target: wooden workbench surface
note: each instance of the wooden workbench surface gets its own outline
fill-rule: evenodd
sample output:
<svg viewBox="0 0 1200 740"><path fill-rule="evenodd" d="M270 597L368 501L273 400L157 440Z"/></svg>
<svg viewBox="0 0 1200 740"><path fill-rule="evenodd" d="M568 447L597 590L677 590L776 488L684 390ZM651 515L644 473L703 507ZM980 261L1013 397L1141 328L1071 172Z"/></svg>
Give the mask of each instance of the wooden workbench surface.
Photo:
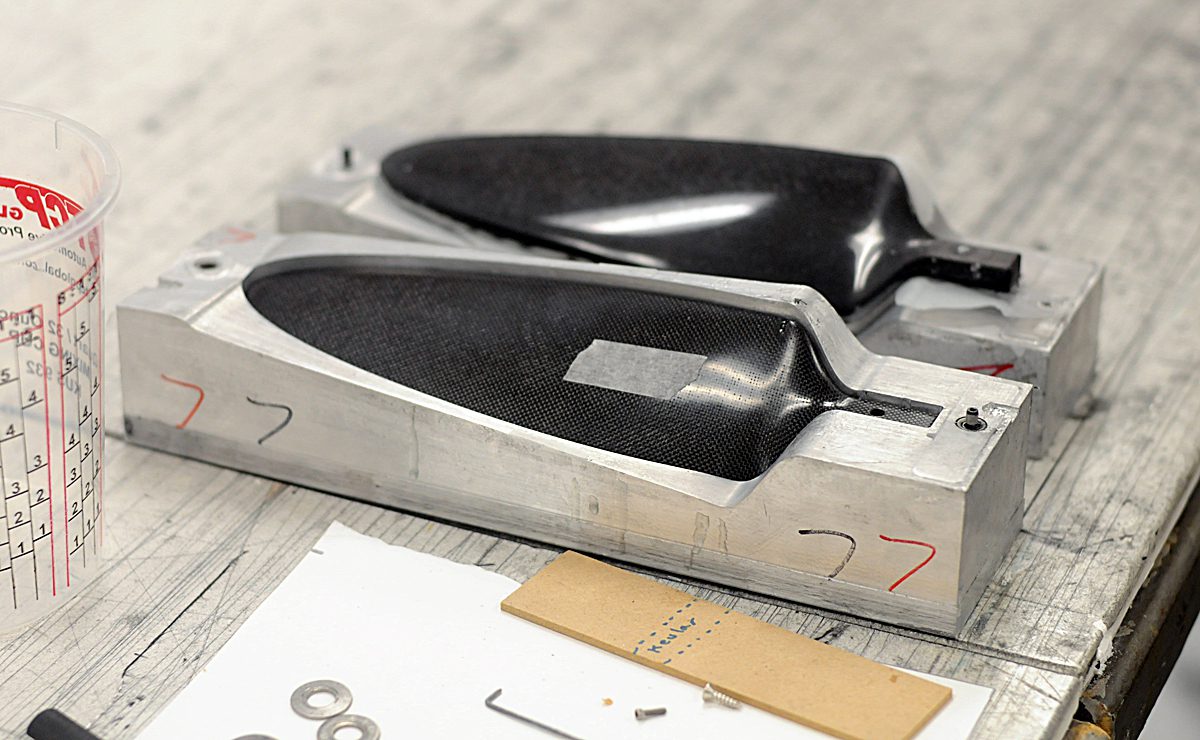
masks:
<svg viewBox="0 0 1200 740"><path fill-rule="evenodd" d="M780 602L684 584L698 594L876 660L995 687L996 692L976 732L979 738L1061 737L1088 674L1144 577L1200 471L1200 289L1200 5L1190 0L855 3L734 0L680 4L537 1L171 3L129 1L32 5L6 10L0 49L6 99L51 108L89 124L112 140L124 164L124 189L108 225L108 337L117 333L110 306L154 278L209 228L268 214L275 190L346 133L375 122L397 122L419 132L519 130L688 134L897 154L921 162L947 214L960 231L984 242L1043 245L1053 253L1096 260L1106 265L1096 412L1061 432L1053 455L1029 465L1024 530L957 642ZM103 573L67 606L22 634L0 638L0 734L17 736L34 712L48 705L62 708L105 738L132 737L196 674L335 519L374 536L524 580L555 552L126 445L109 437L105 496L110 558ZM107 388L116 390L116 353L109 353ZM108 427L119 430L119 406L109 405Z"/></svg>

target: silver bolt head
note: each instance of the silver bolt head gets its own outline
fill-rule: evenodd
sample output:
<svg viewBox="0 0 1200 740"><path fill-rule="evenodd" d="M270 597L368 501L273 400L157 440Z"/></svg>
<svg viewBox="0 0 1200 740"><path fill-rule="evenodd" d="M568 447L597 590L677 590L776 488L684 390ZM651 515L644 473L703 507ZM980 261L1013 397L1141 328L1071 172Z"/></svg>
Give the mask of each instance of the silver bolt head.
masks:
<svg viewBox="0 0 1200 740"><path fill-rule="evenodd" d="M639 720L643 720L652 717L665 715L667 711L665 707L647 709L637 708L634 710L635 718Z"/></svg>

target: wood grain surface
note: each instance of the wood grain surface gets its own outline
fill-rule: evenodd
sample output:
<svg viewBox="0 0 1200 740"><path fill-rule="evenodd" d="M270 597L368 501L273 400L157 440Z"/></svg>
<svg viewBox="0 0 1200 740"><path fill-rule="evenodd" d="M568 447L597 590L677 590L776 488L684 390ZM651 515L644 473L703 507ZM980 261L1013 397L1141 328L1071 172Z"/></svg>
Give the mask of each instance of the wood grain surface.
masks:
<svg viewBox="0 0 1200 740"><path fill-rule="evenodd" d="M1025 528L958 642L659 576L696 595L877 660L994 687L997 691L976 731L977 738L1061 737L1087 678L1194 484L1200 467L1200 375L1200 27L1200 5L1190 0L871 3L845 0L579 3L552 1L166 3L101 0L22 5L5 11L0 49L4 99L54 109L93 126L113 142L124 164L124 188L108 228L106 306L110 309L120 297L152 281L200 235L224 222L268 222L274 191L346 132L377 122L401 123L416 132L541 130L671 134L739 138L901 155L921 163L948 216L962 232L986 242L1040 245L1054 253L1097 260L1107 265L1096 411L1061 432L1053 454L1028 466ZM525 580L556 552L139 449L109 438L105 497L111 557L103 574L67 606L26 632L0 638L0 734L17 736L37 709L58 706L106 738L131 737L196 674L335 518L374 536ZM108 428L120 430L114 342L108 342Z"/></svg>

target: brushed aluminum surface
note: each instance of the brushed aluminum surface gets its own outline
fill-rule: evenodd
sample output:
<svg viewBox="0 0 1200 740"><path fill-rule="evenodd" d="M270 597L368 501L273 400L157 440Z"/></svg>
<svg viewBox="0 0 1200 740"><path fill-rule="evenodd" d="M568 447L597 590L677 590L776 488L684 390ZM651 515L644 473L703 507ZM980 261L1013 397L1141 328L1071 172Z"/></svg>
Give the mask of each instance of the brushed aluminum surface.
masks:
<svg viewBox="0 0 1200 740"><path fill-rule="evenodd" d="M268 235L195 253L163 275L158 286L135 293L118 307L126 431L133 442L303 485L901 625L952 635L961 627L1020 528L1030 397L1029 385L869 353L828 304L810 288L325 234ZM371 265L381 258L430 271L464 269L491 274L520 274L638 288L778 314L805 326L840 385L880 397L908 399L943 409L929 429L865 415L831 410L810 423L763 474L749 481L735 481L601 450L510 424L415 391L327 355L279 329L249 306L241 282L252 269L284 269L297 261ZM988 428L974 433L954 424L971 407L979 408Z"/></svg>

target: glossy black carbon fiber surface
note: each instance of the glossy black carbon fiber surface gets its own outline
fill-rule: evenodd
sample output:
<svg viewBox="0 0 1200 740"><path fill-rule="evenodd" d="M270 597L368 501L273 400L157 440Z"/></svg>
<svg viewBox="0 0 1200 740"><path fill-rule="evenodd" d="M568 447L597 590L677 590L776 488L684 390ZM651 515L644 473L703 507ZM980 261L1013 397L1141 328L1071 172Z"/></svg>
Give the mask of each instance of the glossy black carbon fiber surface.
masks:
<svg viewBox="0 0 1200 740"><path fill-rule="evenodd" d="M1011 290L1019 274L1019 254L935 239L916 216L901 171L888 159L763 144L603 136L503 136L450 138L423 142L393 152L381 162L381 177L403 197L501 237L584 255L593 259L673 270L808 285L822 293L842 315L849 314L907 276L924 275L1002 291Z"/></svg>
<svg viewBox="0 0 1200 740"><path fill-rule="evenodd" d="M779 316L692 299L624 288L542 278L358 267L305 267L302 263L281 272L252 273L244 282L245 295L257 311L288 333L325 352L385 378L452 403L527 428L604 450L735 480L748 480L762 473L816 415L834 409L885 417L901 423L929 426L937 415L925 409L860 399L844 393L823 371L804 327ZM596 339L687 353L707 357L694 380L671 398L663 399L563 380L574 359Z"/></svg>

